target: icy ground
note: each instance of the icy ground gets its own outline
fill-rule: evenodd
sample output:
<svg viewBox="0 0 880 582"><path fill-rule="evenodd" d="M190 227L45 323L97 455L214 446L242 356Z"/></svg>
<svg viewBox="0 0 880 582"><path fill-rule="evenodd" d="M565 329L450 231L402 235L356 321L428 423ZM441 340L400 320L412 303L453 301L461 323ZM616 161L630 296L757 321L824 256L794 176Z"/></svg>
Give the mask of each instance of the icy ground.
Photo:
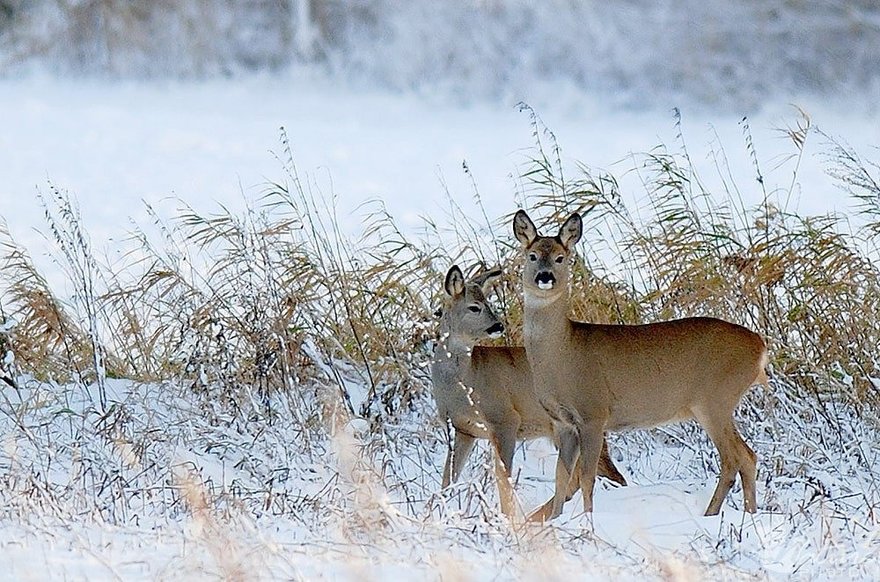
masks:
<svg viewBox="0 0 880 582"><path fill-rule="evenodd" d="M814 410L792 402L781 386L755 390L737 418L759 456L758 515L740 513L741 489L735 487L720 517L701 517L715 483L718 462L702 431L693 425L611 437L614 458L632 485L617 490L600 484L592 517L581 515L577 499L566 506L566 514L547 528L512 527L500 517L488 454L482 446L460 483L442 494L438 485L446 445L429 403L376 434L363 430L363 422L341 419L332 438L296 396L274 402L272 419L255 406L235 418L185 386L110 381L112 411L98 415L93 395L76 386L43 384L22 377L18 391L3 384L0 405L0 551L5 577L16 579L194 579L432 578L437 579L576 578L880 578L879 491L872 469L878 465L877 414L827 402ZM141 199L171 215L182 201L204 210L216 201L234 208L258 197L266 182L278 178L279 126L287 128L296 162L322 190L335 193L345 228L357 233L365 201L378 197L411 230L420 226L419 215L442 215L448 206L444 184L456 204L471 205L471 178L460 169L465 159L491 217L516 208L519 170L533 143L528 117L509 104L460 108L401 95L337 90L318 80L254 79L193 85L82 84L54 81L0 82L0 214L54 283L52 262L42 254L40 209L32 194L50 182L76 195L94 247L110 253L129 228L128 217L144 222ZM631 152L677 142L671 113L610 111L579 95L543 96L530 100L561 142L564 157L612 169ZM723 144L748 204L759 200L738 118L691 118L684 108L684 129L692 158L712 172L711 150ZM768 188L788 187L793 169L791 142L772 128L795 123L790 108L770 106L749 119ZM811 186L793 200L803 214L846 208L847 202L825 176L819 136L813 136L800 167L800 182ZM547 442L522 447L516 457L517 488L526 511L544 500L552 489L553 453ZM880 142L878 120L803 104L817 125L864 151ZM301 389L309 396L323 389L321 377Z"/></svg>

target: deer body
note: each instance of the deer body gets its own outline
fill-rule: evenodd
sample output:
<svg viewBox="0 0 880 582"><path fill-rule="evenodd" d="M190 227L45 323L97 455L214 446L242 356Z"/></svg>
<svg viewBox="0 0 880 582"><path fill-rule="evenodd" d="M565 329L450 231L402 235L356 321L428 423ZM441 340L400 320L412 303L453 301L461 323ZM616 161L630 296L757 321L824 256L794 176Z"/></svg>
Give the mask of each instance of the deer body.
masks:
<svg viewBox="0 0 880 582"><path fill-rule="evenodd" d="M475 346L476 341L503 331L503 327L484 298L493 279L501 274L497 271L486 273L475 279L465 283L458 267L452 267L446 279L446 289L452 299L451 305L444 310L440 322L440 338L436 347L432 364L433 392L441 419L447 419L455 429L454 442L445 463L442 483L444 488L457 479L477 439L489 439L496 453L495 467L503 511L511 516L514 508L513 492L509 481L516 441L543 437L554 438L552 421L536 397L533 389L531 369L524 347L495 347ZM622 485L627 483L609 458L603 437L603 447L598 469L600 474ZM567 499L576 491L576 486L564 492Z"/></svg>
<svg viewBox="0 0 880 582"><path fill-rule="evenodd" d="M466 433L475 438L491 439L497 428L507 422L516 422L516 440L525 440L552 435L551 420L533 394L531 383L531 372L524 347L497 347L475 346L463 354L444 353L442 343L435 356L433 370L435 398L441 418L448 418L457 431Z"/></svg>
<svg viewBox="0 0 880 582"><path fill-rule="evenodd" d="M514 232L524 247L526 261L523 273L525 349L534 375L535 394L553 421L559 445L556 491L550 513L533 515L540 520L560 514L568 488L566 481L578 460L585 511L592 511L592 484L604 432L654 427L671 422L694 418L703 426L718 449L721 459L721 477L705 514L717 514L738 472L742 478L746 511L756 510L755 490L756 456L741 437L733 421L733 411L752 383L765 382L766 347L762 338L744 327L713 318L689 318L643 325L598 325L569 320L568 259L582 231L580 215L571 216L555 238L540 236L528 216L520 210L514 220Z"/></svg>

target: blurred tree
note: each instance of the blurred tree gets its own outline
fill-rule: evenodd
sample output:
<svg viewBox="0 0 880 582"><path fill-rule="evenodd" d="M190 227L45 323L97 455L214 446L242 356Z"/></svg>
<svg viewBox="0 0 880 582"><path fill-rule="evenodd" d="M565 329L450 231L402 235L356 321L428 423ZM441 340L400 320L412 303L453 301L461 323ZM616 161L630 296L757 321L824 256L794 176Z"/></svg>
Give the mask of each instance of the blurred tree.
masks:
<svg viewBox="0 0 880 582"><path fill-rule="evenodd" d="M880 84L880 3L875 0L768 0L764 2L729 2L725 0L618 0L612 3L595 0L463 0L456 2L415 0L0 0L0 75L32 69L120 77L203 77L304 66L327 67L338 73L365 78L394 89L442 89L467 98L507 95L540 82L567 83L634 104L689 100L713 106L741 109L759 105L768 95L821 94L875 94Z"/></svg>

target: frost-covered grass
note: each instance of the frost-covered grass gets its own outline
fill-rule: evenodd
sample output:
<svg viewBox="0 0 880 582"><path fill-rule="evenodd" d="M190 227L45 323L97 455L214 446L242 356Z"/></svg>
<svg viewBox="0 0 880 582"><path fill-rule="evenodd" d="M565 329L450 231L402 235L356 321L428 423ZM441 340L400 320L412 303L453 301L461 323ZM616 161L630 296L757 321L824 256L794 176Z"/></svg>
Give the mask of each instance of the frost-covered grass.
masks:
<svg viewBox="0 0 880 582"><path fill-rule="evenodd" d="M796 173L783 189L767 188L769 171L746 122L742 147L751 164L747 174L727 172L725 149L714 149L718 176L707 177L692 160L684 137L629 159L640 192L623 194L619 175L566 162L553 135L527 107L534 136L515 196L550 225L574 210L585 212L587 232L575 270L574 315L584 320L626 323L708 313L747 324L768 337L772 385L750 391L736 417L759 458L758 514L741 513L741 490L735 488L718 518L701 515L717 479L717 459L704 433L694 424L609 436L614 459L631 483L626 489L600 484L593 515L583 515L574 499L561 518L546 527L509 524L499 513L489 454L483 445L460 482L443 492L438 486L447 437L435 414L427 372L442 274L453 261L469 270L500 263L508 273L496 296L515 344L521 321L516 250L509 234L509 213L483 208L475 185L477 213L465 211L450 193L448 217L427 222L415 236L381 208L370 213L358 238L342 229L333 197L299 169L285 134L278 149L283 170L243 212L186 207L169 218L153 210L150 228L139 229L111 262L101 257L71 194L54 187L43 191L48 240L55 250L54 277L62 276L70 296L60 296L22 246L4 232L0 284L2 316L0 379L2 550L16 575L27 576L37 559L53 577L288 578L391 576L446 578L584 577L875 577L880 493L872 472L878 461L878 363L880 284L877 267L877 165L846 146L824 145L835 182L856 197L851 216L801 216L787 205L802 187ZM529 510L550 496L555 455L547 442L535 442L517 451L514 474L520 501ZM795 170L817 132L803 116L786 133ZM740 189L758 188L760 205L746 203Z"/></svg>
<svg viewBox="0 0 880 582"><path fill-rule="evenodd" d="M548 527L508 524L498 512L490 458L483 446L460 483L440 493L439 474L445 449L429 402L376 430L326 410L323 422L307 427L288 421L298 415L282 397L273 404L279 416L272 421L253 409L236 416L223 413L210 398L174 384L144 384L118 380L109 382L111 411L101 416L81 387L22 379L20 390L4 389L7 413L0 420L5 438L0 463L3 473L2 554L11 576L32 576L35 562L50 577L192 578L263 579L402 575L411 578L611 577L827 577L876 578L880 495L871 468L878 462L876 417L840 403L825 403L835 414L809 413L779 385L752 394L740 412L740 423L759 456L759 514L742 514L738 487L719 517L701 517L713 487L718 464L703 433L693 425L612 437L612 452L631 484L623 489L599 484L594 515L584 516L573 500L562 517ZM523 504L533 506L552 492L553 454L549 443L535 442L516 453L517 486ZM332 380L319 374L311 383L318 392L331 389Z"/></svg>

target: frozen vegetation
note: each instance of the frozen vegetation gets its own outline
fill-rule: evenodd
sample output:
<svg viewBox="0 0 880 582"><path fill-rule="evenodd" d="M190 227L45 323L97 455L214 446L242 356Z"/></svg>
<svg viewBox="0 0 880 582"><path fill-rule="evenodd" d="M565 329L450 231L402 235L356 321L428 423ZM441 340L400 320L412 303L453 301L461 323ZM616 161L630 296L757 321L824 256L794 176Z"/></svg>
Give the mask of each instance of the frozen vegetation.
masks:
<svg viewBox="0 0 880 582"><path fill-rule="evenodd" d="M877 402L880 283L876 268L877 173L872 161L819 135L806 118L791 118L787 144L792 157L765 170L747 123L733 144L753 161L745 176L699 174L681 138L629 159L640 178L623 198L616 175L563 161L552 133L527 109L522 112L534 141L524 157L514 197L551 222L573 209L590 210L575 286L575 315L589 321L637 322L690 314L714 314L760 329L772 346L771 386L750 391L736 416L759 459L758 514L743 514L737 485L718 518L701 517L719 468L705 433L694 424L609 436L613 459L631 484L623 488L599 484L594 515L585 516L574 499L549 527L512 525L499 513L490 453L481 445L458 484L440 491L447 436L431 398L428 366L443 273L451 262L501 264L509 271L496 296L510 331L505 341L519 342L521 307L506 206L472 213L450 198L448 216L405 231L378 208L354 235L343 228L333 197L297 168L285 133L277 147L279 169L243 211L185 208L153 219L105 258L70 193L43 186L47 242L56 262L40 269L11 237L4 237L2 402L3 553L10 574L26 578L38 567L51 577L190 578L194 576L238 579L404 577L429 578L647 577L652 578L840 577L875 579L878 572ZM806 145L819 139L832 182L848 194L849 217L799 215L786 207L802 184L797 173ZM528 511L551 494L555 454L550 443L538 441L517 449L515 480L520 503ZM741 195L741 178L758 185L786 182L748 205ZM59 296L40 271L64 282Z"/></svg>
<svg viewBox="0 0 880 582"><path fill-rule="evenodd" d="M879 579L880 489L873 472L880 462L880 165L876 102L880 14L873 2L539 2L244 1L0 0L0 396L0 553L6 578L77 579ZM770 345L770 386L751 389L736 412L737 425L758 456L758 513L745 514L738 483L717 517L702 517L718 474L718 459L704 432L693 423L608 436L611 457L630 485L597 484L594 514L584 515L578 495L548 526L511 523L500 513L491 452L481 442L458 483L442 491L440 483L449 437L431 396L430 369L444 272L455 262L468 274L498 264L506 271L491 297L508 330L499 343L521 343L522 301L510 214L526 207L544 230L577 209L585 214L585 233L574 270L573 315L588 322L637 323L690 315L719 316L759 331ZM513 483L526 512L552 495L556 454L549 441L537 440L516 448Z"/></svg>

